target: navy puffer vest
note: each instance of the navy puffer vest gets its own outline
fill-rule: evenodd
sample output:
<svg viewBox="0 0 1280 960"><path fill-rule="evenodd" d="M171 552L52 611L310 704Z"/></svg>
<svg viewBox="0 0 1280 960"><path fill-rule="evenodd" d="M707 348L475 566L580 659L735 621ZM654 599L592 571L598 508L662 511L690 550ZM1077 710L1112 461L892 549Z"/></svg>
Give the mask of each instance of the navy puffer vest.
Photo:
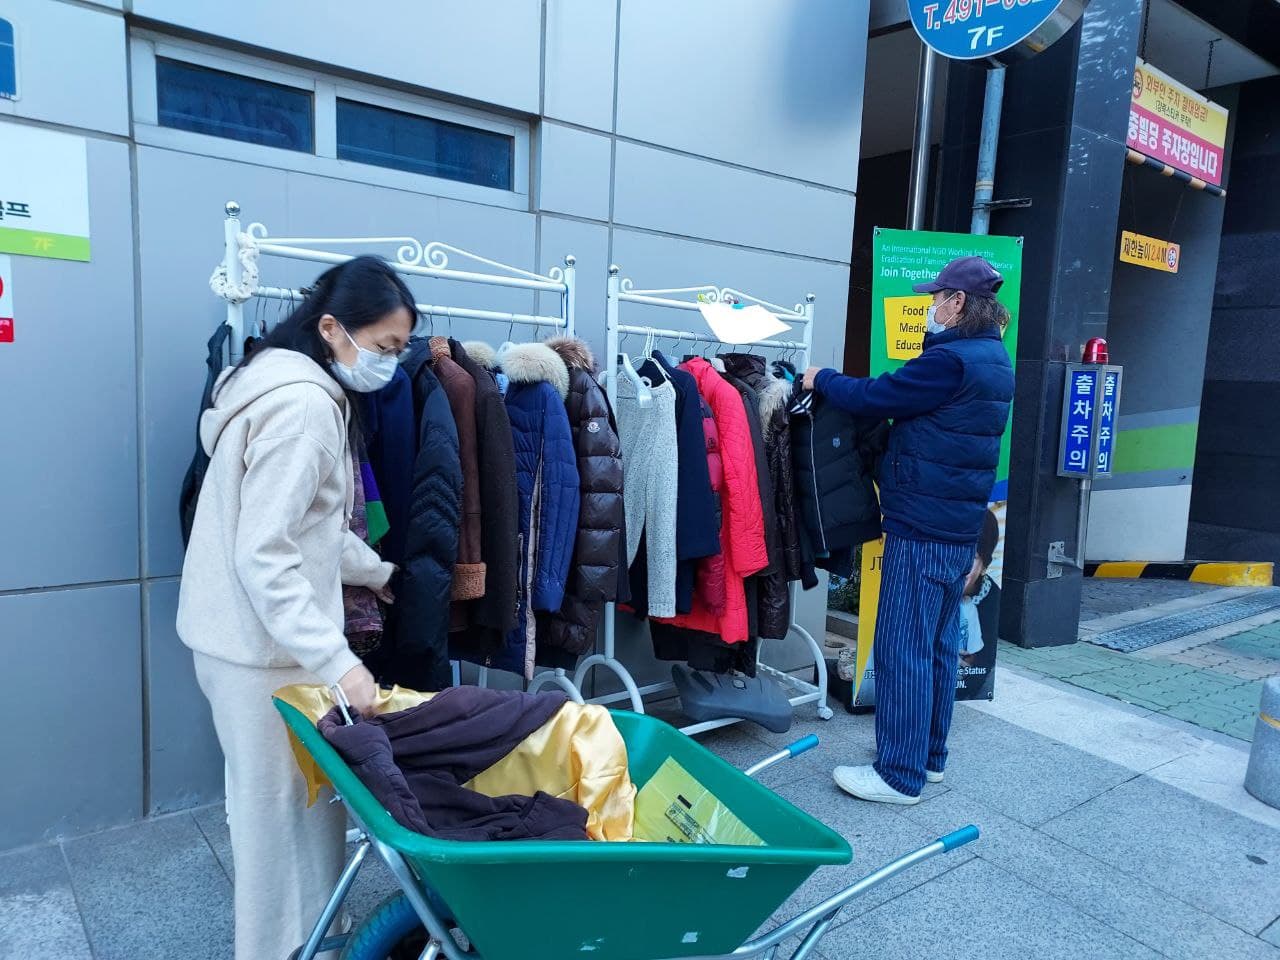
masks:
<svg viewBox="0 0 1280 960"><path fill-rule="evenodd" d="M959 360L964 370L961 385L953 397L937 409L917 417L895 421L880 471L880 498L887 531L905 537L966 544L976 543L996 477L1001 439L1008 422L1014 384L1012 365L997 330L968 337L951 330L925 339L925 351L945 351Z"/></svg>

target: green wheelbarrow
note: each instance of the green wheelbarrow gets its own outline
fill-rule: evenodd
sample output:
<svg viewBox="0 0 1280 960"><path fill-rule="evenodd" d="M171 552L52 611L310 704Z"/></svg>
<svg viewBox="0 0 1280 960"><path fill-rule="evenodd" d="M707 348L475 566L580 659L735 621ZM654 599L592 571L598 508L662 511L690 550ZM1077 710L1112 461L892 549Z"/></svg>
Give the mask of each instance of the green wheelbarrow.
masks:
<svg viewBox="0 0 1280 960"><path fill-rule="evenodd" d="M641 788L669 757L676 760L765 842L760 846L632 842L463 842L438 840L406 830L382 807L303 713L277 699L277 710L326 775L359 828L356 846L311 934L290 960L313 960L319 953L340 949L343 960L569 960L658 960L775 957L780 944L800 935L790 960L809 958L846 903L909 867L978 838L978 828L969 825L890 863L814 907L759 936L752 936L818 867L851 863L852 851L845 838L751 779L759 770L818 745L812 735L742 772L668 724L648 716L617 710L611 715L627 747L630 776ZM345 936L326 937L363 863L372 849L386 864L402 888Z"/></svg>

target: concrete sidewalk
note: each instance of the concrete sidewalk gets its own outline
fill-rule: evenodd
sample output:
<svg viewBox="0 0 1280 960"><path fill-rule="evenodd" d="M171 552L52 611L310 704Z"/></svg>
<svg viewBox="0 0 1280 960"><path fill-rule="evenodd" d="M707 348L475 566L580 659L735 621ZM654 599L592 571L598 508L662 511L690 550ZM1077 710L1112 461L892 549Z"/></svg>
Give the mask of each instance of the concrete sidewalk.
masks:
<svg viewBox="0 0 1280 960"><path fill-rule="evenodd" d="M1222 588L1177 581L1124 581L1086 580L1079 643L1058 647L1026 649L1002 642L996 663L1033 672L1246 742L1252 739L1263 679L1280 674L1280 607L1215 625L1202 626L1216 612L1230 609L1236 600L1280 601L1280 588ZM1168 639L1124 653L1103 646L1107 639L1132 628L1149 628Z"/></svg>
<svg viewBox="0 0 1280 960"><path fill-rule="evenodd" d="M996 701L958 705L946 784L928 787L924 803L893 809L845 798L831 783L831 766L868 761L874 748L873 717L839 714L832 722L804 721L783 737L744 727L714 733L703 741L734 763L745 764L807 732L818 732L824 746L762 775L768 786L848 836L856 854L852 867L823 869L779 913L780 918L812 903L893 858L970 821L984 831L981 840L903 875L848 907L821 946L825 960L913 958L1028 958L1050 960L1231 957L1235 960L1280 960L1280 813L1253 800L1240 787L1246 755L1239 744L1066 685L1003 668L998 675ZM215 807L158 819L101 834L0 856L0 957L27 960L223 960L231 956L231 865L222 810ZM376 863L360 879L353 906L360 915L392 889L386 873Z"/></svg>

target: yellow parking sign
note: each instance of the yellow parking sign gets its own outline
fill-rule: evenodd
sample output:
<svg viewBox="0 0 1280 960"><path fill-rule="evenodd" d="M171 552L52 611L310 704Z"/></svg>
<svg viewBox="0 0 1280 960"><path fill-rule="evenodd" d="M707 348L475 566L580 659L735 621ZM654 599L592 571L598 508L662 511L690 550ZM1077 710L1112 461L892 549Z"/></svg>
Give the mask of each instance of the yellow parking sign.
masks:
<svg viewBox="0 0 1280 960"><path fill-rule="evenodd" d="M1180 261L1180 245L1175 243L1127 231L1122 231L1119 259L1123 262L1171 273L1177 273Z"/></svg>

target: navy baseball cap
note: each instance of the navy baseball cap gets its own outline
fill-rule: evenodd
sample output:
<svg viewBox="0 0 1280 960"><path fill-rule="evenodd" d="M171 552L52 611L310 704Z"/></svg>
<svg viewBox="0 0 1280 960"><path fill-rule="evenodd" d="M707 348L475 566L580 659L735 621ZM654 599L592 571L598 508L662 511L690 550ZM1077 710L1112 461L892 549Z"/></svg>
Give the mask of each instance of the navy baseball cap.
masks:
<svg viewBox="0 0 1280 960"><path fill-rule="evenodd" d="M979 256L968 256L955 259L946 264L934 280L912 286L916 293L929 294L940 291L951 290L961 291L973 296L993 298L1004 281L1003 277L987 260Z"/></svg>

